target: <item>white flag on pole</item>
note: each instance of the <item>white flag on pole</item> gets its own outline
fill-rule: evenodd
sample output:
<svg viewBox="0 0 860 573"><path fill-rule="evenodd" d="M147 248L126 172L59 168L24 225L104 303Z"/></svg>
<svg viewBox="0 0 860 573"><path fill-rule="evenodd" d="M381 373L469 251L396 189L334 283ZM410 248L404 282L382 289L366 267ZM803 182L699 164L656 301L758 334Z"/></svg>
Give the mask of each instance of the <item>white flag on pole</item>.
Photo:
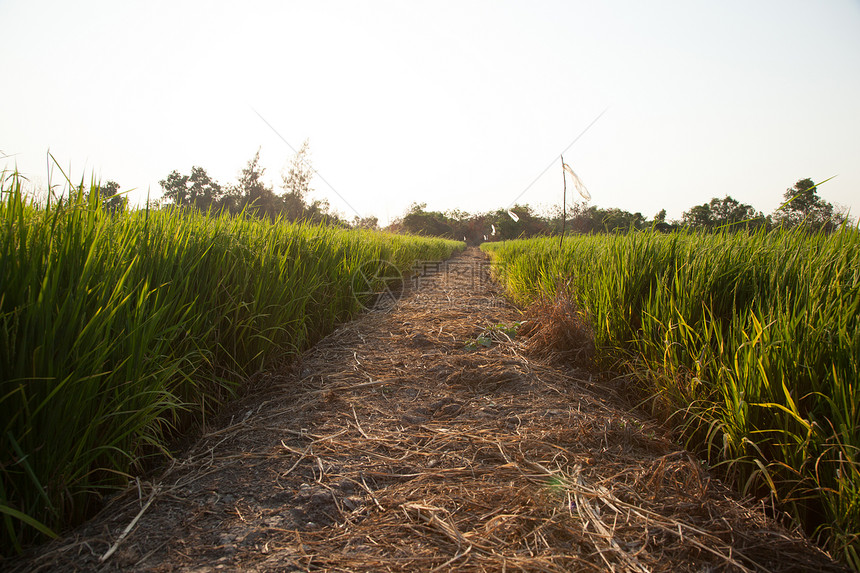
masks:
<svg viewBox="0 0 860 573"><path fill-rule="evenodd" d="M584 199L589 200L591 199L591 195L585 186L579 178L568 164L564 163L563 168L567 175L569 175L575 187L579 193Z"/></svg>

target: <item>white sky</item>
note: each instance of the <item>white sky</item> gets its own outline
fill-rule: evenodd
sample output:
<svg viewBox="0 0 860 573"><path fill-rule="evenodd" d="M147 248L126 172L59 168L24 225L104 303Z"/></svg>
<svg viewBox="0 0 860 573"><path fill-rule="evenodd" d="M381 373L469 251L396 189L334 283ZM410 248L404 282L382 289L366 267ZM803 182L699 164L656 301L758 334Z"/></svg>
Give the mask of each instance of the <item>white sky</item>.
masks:
<svg viewBox="0 0 860 573"><path fill-rule="evenodd" d="M475 212L507 207L604 109L609 109L564 156L588 187L596 205L642 212L648 218L665 207L671 220L692 206L728 194L767 213L778 206L785 190L799 179L837 177L820 188L821 197L860 215L860 0L693 1L439 1L121 2L0 0L2 83L0 113L0 167L20 169L38 187L48 183L48 149L75 180L115 179L136 203L161 193L158 182L174 169L186 174L197 164L223 184L233 182L260 145L267 178L276 186L293 152L254 112L259 112L295 149L309 137L314 166L334 190L316 177L314 198L326 198L345 217L377 215L384 224L418 201L435 210L460 209ZM519 199L536 207L559 201L563 182L558 162Z"/></svg>

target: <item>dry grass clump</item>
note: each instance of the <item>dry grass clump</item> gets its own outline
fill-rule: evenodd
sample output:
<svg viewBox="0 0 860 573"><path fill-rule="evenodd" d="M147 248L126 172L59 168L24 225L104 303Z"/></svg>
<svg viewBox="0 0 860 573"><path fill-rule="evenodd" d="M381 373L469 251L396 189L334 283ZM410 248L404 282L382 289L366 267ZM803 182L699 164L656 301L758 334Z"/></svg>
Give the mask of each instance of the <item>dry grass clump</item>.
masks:
<svg viewBox="0 0 860 573"><path fill-rule="evenodd" d="M527 320L522 323L516 334L527 339L524 344L525 351L530 355L548 359L554 362L562 362L582 366L590 365L595 352L594 335L583 312L564 289L559 289L554 298L544 297L530 305L525 312Z"/></svg>

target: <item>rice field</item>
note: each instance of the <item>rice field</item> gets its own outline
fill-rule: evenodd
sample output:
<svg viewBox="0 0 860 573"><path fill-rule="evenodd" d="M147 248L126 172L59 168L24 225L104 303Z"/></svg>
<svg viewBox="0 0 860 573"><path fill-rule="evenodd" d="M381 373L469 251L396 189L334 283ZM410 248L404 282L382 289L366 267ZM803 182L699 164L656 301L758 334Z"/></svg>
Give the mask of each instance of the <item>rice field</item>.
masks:
<svg viewBox="0 0 860 573"><path fill-rule="evenodd" d="M210 216L172 209L131 211L112 215L80 191L63 204L38 205L22 195L20 180L11 176L0 185L0 493L0 545L3 555L88 517L105 496L121 486L144 465L166 457L168 440L215 412L249 375L289 359L362 309L352 287L357 268L385 282L394 267L404 271L416 260L441 260L465 246L458 242L281 222L274 223L241 216Z"/></svg>
<svg viewBox="0 0 860 573"><path fill-rule="evenodd" d="M565 239L547 238L485 244L511 297L521 304L560 294L572 297L594 329L600 364L636 375L652 407L669 417L694 450L743 493L760 497L782 510L832 551L860 570L860 302L860 229L847 227L828 235L797 231L711 234L634 232L624 235L580 236Z"/></svg>

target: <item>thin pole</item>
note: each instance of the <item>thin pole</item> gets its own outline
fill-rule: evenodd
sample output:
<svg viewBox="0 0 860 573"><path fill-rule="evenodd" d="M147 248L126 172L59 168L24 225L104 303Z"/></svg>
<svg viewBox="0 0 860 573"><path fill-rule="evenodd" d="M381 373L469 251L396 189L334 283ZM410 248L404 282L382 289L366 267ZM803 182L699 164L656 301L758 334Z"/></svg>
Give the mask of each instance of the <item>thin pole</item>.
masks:
<svg viewBox="0 0 860 573"><path fill-rule="evenodd" d="M566 209L566 178L564 170L564 165L563 154L559 157L561 157L562 172L564 185L563 190L562 217L561 233L560 242L560 251L563 245L563 240L565 231Z"/></svg>

